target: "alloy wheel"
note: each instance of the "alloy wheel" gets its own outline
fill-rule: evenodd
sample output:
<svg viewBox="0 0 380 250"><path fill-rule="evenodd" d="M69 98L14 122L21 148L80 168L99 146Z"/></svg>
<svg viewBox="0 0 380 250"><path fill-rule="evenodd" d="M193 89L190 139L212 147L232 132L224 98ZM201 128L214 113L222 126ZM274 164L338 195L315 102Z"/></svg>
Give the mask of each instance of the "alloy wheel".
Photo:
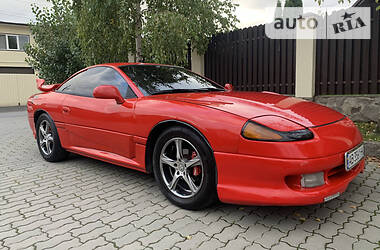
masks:
<svg viewBox="0 0 380 250"><path fill-rule="evenodd" d="M175 195L181 198L190 198L197 194L203 184L204 172L202 160L200 155L196 148L188 141L182 138L173 138L166 142L161 151L160 158L160 171L167 188Z"/></svg>
<svg viewBox="0 0 380 250"><path fill-rule="evenodd" d="M39 134L39 144L41 149L45 155L50 155L52 152L54 144L54 140L51 127L48 121L47 120L43 120L40 124L38 132Z"/></svg>

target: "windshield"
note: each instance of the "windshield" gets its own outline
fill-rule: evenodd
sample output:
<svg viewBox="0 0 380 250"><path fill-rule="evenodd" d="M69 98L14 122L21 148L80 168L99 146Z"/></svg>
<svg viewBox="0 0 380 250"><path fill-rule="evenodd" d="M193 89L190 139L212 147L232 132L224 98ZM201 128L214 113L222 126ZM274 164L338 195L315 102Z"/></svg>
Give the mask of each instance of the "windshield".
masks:
<svg viewBox="0 0 380 250"><path fill-rule="evenodd" d="M155 65L130 65L119 67L137 86L145 96L172 93L193 92L214 91L225 91L222 87L185 69L178 67Z"/></svg>

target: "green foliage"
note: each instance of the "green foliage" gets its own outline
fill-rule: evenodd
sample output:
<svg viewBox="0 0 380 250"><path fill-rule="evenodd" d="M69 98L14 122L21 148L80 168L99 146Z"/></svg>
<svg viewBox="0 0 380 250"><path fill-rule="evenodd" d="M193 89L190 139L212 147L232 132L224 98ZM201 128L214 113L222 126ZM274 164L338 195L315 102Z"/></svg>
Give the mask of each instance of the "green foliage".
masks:
<svg viewBox="0 0 380 250"><path fill-rule="evenodd" d="M337 2L341 4L345 2L351 3L351 0L337 0ZM378 5L379 3L379 6L376 7L376 10L379 11L380 11L380 5L380 0L374 0ZM324 3L324 0L313 0L316 2L320 5L322 4L323 1Z"/></svg>
<svg viewBox="0 0 380 250"><path fill-rule="evenodd" d="M352 1L350 0L337 0L337 2L341 4L345 2L346 1L350 3ZM323 1L324 3L324 0L313 0L316 2L320 5L322 4Z"/></svg>
<svg viewBox="0 0 380 250"><path fill-rule="evenodd" d="M380 129L380 124L376 124L375 122L355 122L356 125L359 129L365 141L375 141L380 142Z"/></svg>
<svg viewBox="0 0 380 250"><path fill-rule="evenodd" d="M186 63L186 52L187 29L187 24L188 20L182 14L167 11L163 11L152 15L144 27L143 54L146 59L147 60L153 63L161 63L183 65Z"/></svg>
<svg viewBox="0 0 380 250"><path fill-rule="evenodd" d="M275 20L277 18L279 18L283 16L282 1L280 0L278 0L277 3L275 10L275 14L274 16Z"/></svg>
<svg viewBox="0 0 380 250"><path fill-rule="evenodd" d="M143 55L146 60L160 63L180 65L184 65L186 60L186 45L189 40L193 49L195 49L201 54L206 51L209 41L213 34L229 31L234 28L237 20L233 13L236 7L231 0L148 0L144 18L146 23L143 28Z"/></svg>
<svg viewBox="0 0 380 250"><path fill-rule="evenodd" d="M303 3L302 0L286 0L285 5L285 7L303 7Z"/></svg>
<svg viewBox="0 0 380 250"><path fill-rule="evenodd" d="M120 1L109 0L95 1L81 1L75 10L75 16L77 16L77 32L80 44L83 59L87 65L91 65L96 64L112 62L119 62L128 61L128 52L131 51L132 43L129 32L125 30L121 24L123 17L120 10Z"/></svg>
<svg viewBox="0 0 380 250"><path fill-rule="evenodd" d="M110 0L48 0L53 4L51 9L41 8L34 6L33 11L36 16L36 22L31 26L36 45L29 46L26 51L29 56L27 62L39 71L40 77L44 78L49 82L61 82L81 68L90 65L111 62L128 62L128 56L135 54L138 59L140 48L144 61L167 64L185 65L187 43L191 40L192 47L200 53L204 53L212 35L233 29L237 20L234 14L236 5L230 0Z"/></svg>
<svg viewBox="0 0 380 250"><path fill-rule="evenodd" d="M39 77L43 78L49 83L62 82L70 75L84 67L81 57L81 51L78 44L78 40L75 35L75 19L72 14L70 0L51 0L52 5L51 9L41 8L37 6L33 6L32 10L36 17L36 23L31 25L31 29L35 44L26 46L26 52L28 55L27 61L32 67L38 71Z"/></svg>

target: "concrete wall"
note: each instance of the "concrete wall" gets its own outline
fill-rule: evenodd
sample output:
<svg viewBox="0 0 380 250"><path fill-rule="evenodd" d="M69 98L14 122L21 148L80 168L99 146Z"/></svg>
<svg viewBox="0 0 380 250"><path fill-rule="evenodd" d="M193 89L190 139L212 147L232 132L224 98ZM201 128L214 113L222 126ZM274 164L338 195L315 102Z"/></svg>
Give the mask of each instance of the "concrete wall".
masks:
<svg viewBox="0 0 380 250"><path fill-rule="evenodd" d="M0 107L26 105L27 99L32 95L39 92L36 87L35 75L27 74L0 74Z"/></svg>
<svg viewBox="0 0 380 250"><path fill-rule="evenodd" d="M30 96L38 92L39 92L36 87L36 81L35 83L36 75L34 74L20 74L0 73L0 107L11 106L26 105L27 99ZM0 51L0 67L31 67L24 61L27 56L25 52L19 51ZM0 33L11 34L17 34L30 35L30 42L33 43L33 38L31 37L31 33L29 27L25 25L0 24Z"/></svg>
<svg viewBox="0 0 380 250"><path fill-rule="evenodd" d="M312 98L315 94L315 78L316 56L316 40L304 39L298 39L296 42L296 71L295 94L296 97L308 98Z"/></svg>
<svg viewBox="0 0 380 250"><path fill-rule="evenodd" d="M313 99L316 102L334 109L350 117L354 121L361 121L365 122L370 121L378 122L380 119L380 95L365 96L360 95L356 96L317 96Z"/></svg>
<svg viewBox="0 0 380 250"><path fill-rule="evenodd" d="M204 76L204 55L199 55L197 51L196 50L192 51L191 59L192 65L192 71L201 75Z"/></svg>

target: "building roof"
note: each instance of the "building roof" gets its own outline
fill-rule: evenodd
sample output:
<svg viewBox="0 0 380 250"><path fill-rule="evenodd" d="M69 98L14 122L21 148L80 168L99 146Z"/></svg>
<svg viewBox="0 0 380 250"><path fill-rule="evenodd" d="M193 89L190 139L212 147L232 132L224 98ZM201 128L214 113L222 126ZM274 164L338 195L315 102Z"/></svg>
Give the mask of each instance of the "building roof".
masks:
<svg viewBox="0 0 380 250"><path fill-rule="evenodd" d="M21 23L9 22L0 21L0 24L14 25L27 26L29 25L25 23Z"/></svg>

